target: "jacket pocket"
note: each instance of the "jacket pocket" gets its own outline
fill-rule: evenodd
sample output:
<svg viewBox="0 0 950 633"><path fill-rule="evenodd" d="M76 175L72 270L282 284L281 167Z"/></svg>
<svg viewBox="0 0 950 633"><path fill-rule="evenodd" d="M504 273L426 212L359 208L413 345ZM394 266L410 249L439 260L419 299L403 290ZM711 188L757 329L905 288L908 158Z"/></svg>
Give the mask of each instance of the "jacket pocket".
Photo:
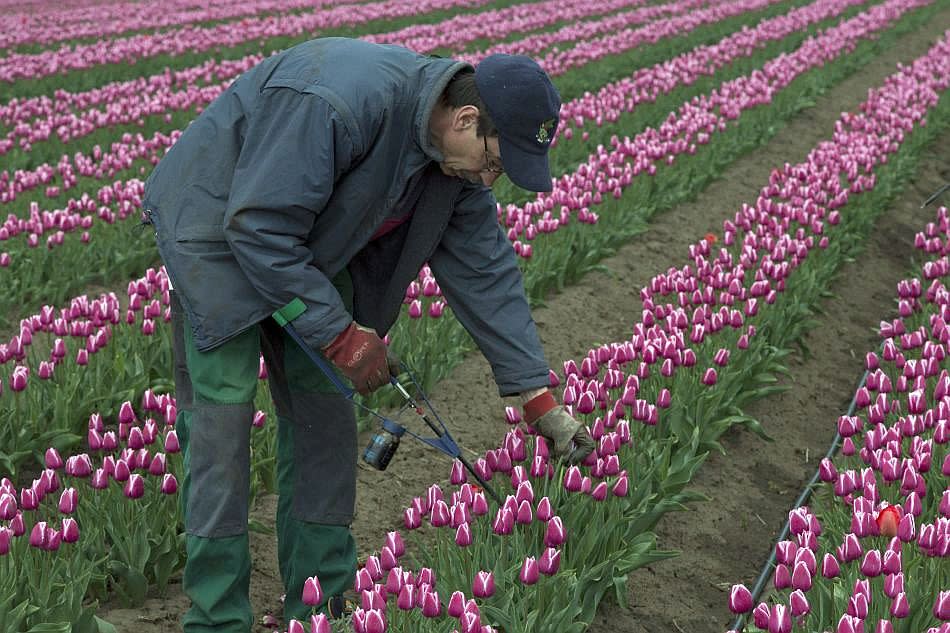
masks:
<svg viewBox="0 0 950 633"><path fill-rule="evenodd" d="M225 239L223 229L216 225L190 225L179 227L176 237L176 248L181 252L196 254L205 254L209 255L231 253L230 246Z"/></svg>

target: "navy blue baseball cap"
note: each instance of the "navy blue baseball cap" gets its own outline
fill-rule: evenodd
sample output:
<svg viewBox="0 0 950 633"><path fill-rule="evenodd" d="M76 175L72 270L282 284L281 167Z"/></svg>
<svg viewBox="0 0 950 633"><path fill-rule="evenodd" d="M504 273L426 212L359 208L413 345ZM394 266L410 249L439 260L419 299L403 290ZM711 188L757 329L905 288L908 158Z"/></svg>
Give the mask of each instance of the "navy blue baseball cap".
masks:
<svg viewBox="0 0 950 633"><path fill-rule="evenodd" d="M505 172L516 186L537 192L552 190L548 151L559 121L560 95L548 76L534 60L522 55L493 54L483 59L477 66L475 72L476 87L499 133L500 158Z"/></svg>

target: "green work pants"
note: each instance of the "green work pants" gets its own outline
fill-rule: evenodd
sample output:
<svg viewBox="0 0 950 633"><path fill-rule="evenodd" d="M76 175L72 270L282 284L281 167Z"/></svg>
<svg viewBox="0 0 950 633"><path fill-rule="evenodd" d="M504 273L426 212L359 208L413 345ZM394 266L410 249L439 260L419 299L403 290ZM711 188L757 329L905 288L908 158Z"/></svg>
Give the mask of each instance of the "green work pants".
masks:
<svg viewBox="0 0 950 633"><path fill-rule="evenodd" d="M185 461L180 495L185 520L187 558L182 586L193 604L182 620L184 633L226 632L249 633L253 618L248 595L251 566L247 529L250 473L250 434L261 353L267 366L269 386L277 413L277 472L279 499L276 518L279 566L286 594L283 616L306 620L311 610L300 601L305 578L318 576L326 597L341 594L355 584L356 548L350 529L355 508L357 429L352 403L336 391L335 387L273 319L268 319L207 352L199 352L194 344L190 324L173 290L172 295L178 433ZM353 294L347 274L333 280L348 306Z"/></svg>

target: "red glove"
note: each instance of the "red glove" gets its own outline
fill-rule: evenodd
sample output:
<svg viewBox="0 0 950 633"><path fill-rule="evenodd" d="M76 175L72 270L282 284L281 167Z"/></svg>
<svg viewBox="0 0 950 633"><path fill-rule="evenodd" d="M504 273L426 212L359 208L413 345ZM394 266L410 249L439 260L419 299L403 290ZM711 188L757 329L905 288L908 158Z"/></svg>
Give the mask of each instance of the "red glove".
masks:
<svg viewBox="0 0 950 633"><path fill-rule="evenodd" d="M361 395L366 395L389 382L390 375L398 375L398 360L388 352L388 347L378 336L375 330L361 326L353 321L328 345L323 348L324 354L350 381Z"/></svg>

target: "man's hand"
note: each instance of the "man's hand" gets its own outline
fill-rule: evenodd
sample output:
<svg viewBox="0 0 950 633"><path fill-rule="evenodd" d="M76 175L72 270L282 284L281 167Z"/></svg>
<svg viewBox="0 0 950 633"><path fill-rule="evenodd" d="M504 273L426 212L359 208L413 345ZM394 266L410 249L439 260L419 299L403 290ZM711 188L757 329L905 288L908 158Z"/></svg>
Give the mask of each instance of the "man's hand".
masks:
<svg viewBox="0 0 950 633"><path fill-rule="evenodd" d="M565 458L571 465L581 462L595 449L596 444L585 426L574 419L562 405L558 405L549 390L525 403L525 421L541 435L553 443L552 451L555 457Z"/></svg>
<svg viewBox="0 0 950 633"><path fill-rule="evenodd" d="M329 344L323 348L324 354L352 383L357 391L362 395L366 395L389 382L390 375L397 375L399 371L399 360L389 351L386 345L373 329L361 326L354 321Z"/></svg>

